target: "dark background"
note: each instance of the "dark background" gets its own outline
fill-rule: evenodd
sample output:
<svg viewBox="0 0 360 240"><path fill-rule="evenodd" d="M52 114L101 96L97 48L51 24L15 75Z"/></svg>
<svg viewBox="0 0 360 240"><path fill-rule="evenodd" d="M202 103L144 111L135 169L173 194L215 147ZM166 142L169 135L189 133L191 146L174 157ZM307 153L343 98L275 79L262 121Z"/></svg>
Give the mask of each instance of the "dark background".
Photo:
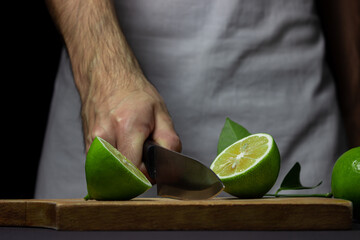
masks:
<svg viewBox="0 0 360 240"><path fill-rule="evenodd" d="M63 42L49 14L44 1L10 1L11 6L3 6L2 10L6 17L2 17L4 26L1 36L3 44L2 59L3 57L2 71L1 102L3 107L1 116L3 139L1 146L0 179L0 198L33 198L37 171L45 130L60 54Z"/></svg>

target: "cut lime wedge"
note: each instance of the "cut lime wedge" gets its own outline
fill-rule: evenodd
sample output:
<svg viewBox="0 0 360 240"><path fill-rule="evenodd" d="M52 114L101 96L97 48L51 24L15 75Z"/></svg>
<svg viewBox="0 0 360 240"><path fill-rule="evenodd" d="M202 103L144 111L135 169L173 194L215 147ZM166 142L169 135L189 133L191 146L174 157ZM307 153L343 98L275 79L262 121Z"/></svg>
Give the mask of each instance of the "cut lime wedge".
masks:
<svg viewBox="0 0 360 240"><path fill-rule="evenodd" d="M93 142L88 152L85 167L88 195L88 199L107 200L127 200L135 197L141 194L147 190L152 186L143 173L130 161L109 143L100 137L96 137Z"/></svg>

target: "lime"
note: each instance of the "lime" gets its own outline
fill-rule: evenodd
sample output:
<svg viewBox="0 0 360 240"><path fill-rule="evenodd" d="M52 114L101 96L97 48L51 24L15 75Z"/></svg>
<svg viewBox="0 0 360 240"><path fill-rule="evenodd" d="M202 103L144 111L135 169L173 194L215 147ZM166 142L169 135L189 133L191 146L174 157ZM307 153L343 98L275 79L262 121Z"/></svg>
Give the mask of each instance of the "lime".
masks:
<svg viewBox="0 0 360 240"><path fill-rule="evenodd" d="M354 213L354 218L360 218L360 147L356 147L347 151L338 158L333 168L332 175L331 184L332 192L335 198L340 198L352 201L353 205Z"/></svg>
<svg viewBox="0 0 360 240"><path fill-rule="evenodd" d="M106 200L127 200L135 197L141 194L150 188L152 185L138 168L115 148L110 144L100 137L96 137L93 141L88 152L85 165L85 170L88 194L87 199Z"/></svg>
<svg viewBox="0 0 360 240"><path fill-rule="evenodd" d="M212 163L210 167L218 176L225 186L224 192L225 191L232 195L242 198L259 198L269 191L274 184L278 176L280 168L280 155L276 144L272 137L268 134L258 133L246 137L234 143L221 152Z"/></svg>

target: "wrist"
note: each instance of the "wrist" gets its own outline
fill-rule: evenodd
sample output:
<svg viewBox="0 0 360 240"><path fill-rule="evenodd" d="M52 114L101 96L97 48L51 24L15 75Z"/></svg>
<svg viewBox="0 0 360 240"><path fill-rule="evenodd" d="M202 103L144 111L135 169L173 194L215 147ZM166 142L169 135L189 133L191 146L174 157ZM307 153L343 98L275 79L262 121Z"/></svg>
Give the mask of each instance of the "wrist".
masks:
<svg viewBox="0 0 360 240"><path fill-rule="evenodd" d="M145 79L137 61L127 43L118 23L112 0L72 1L65 2L54 0L48 0L48 4L50 11L62 34L70 57L75 83L80 93L82 100L88 95L90 90L100 82L105 82L105 86L98 85L104 89L125 88L133 89L141 88L144 84Z"/></svg>

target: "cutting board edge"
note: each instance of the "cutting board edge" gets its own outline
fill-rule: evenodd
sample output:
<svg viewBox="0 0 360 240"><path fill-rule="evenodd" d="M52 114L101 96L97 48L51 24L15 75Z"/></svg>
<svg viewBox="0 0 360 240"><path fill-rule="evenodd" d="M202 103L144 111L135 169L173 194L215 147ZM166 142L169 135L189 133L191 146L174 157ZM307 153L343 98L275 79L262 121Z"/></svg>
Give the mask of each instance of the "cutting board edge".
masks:
<svg viewBox="0 0 360 240"><path fill-rule="evenodd" d="M25 204L27 204L26 209L26 226L31 227L36 227L49 228L53 229L58 230L58 203L55 201L29 201Z"/></svg>
<svg viewBox="0 0 360 240"><path fill-rule="evenodd" d="M227 206L220 202L229 202L220 199L216 200L202 201L198 203L194 201L182 201L169 199L145 199L136 201L116 202L105 202L101 201L87 202L81 199L64 199L40 200L32 199L27 201L21 200L0 200L0 210L7 206L7 214L11 221L6 223L1 220L4 212L0 212L0 226L22 226L48 228L58 230L81 231L128 230L239 230L327 230L341 230L352 229L352 209L350 201L340 199L324 200L331 203L332 214L341 213L342 219L337 218L332 221L326 218L328 204L308 204L312 199L296 199L306 203L298 205L303 209L312 209L319 211L322 215L315 216L325 224L306 225L295 222L300 214L299 208L294 208L292 204L282 206L283 200L264 201L268 204L263 205L261 198L252 202L261 203L250 205L248 200L229 200L233 203ZM250 217L257 209L259 217L269 215L269 204L276 207L282 211L295 215L290 220L285 214L279 214L267 220L270 221L278 218L282 219L277 226L264 224L261 228L256 221L256 217L228 219L224 216L231 215L232 211L246 212ZM108 214L114 218L113 222L107 218L97 222L83 222L90 216L96 216L96 213L100 216ZM129 206L139 213L149 212L138 219L133 217L133 224L123 224L133 213ZM218 219L233 222L232 226L217 224ZM193 217L195 212L197 224L189 224L185 219ZM151 223L154 217L163 216L163 220ZM123 219L116 223L119 215L123 214ZM226 212L222 215L217 212L222 210ZM74 214L81 217L71 219ZM321 199L313 199L316 203ZM176 221L168 220L175 217ZM286 221L292 221L290 225ZM101 226L101 222L106 223ZM311 219L310 215L306 217Z"/></svg>
<svg viewBox="0 0 360 240"><path fill-rule="evenodd" d="M342 230L351 229L352 225L352 214L351 202L334 200L329 202L337 203L330 206L323 204L303 204L297 205L301 208L295 208L291 205L284 205L276 203L272 204L272 208L279 210L273 215L269 214L269 205L257 205L239 204L229 205L217 204L205 206L201 206L187 202L182 202L174 205L174 201L166 201L162 205L156 204L151 206L137 205L131 207L136 208L135 212L144 213L138 218L132 217L130 222L128 216L133 214L128 205L122 205L112 206L98 202L80 207L71 205L64 203L59 205L59 230L88 230L92 231L109 230L200 230L330 230ZM96 210L93 214L98 221L103 223L103 226L97 225L86 217L89 211L96 206ZM302 218L304 209L317 213L315 217L308 214L305 218L307 222L299 222ZM228 218L225 216L234 216L233 212L240 212L247 217ZM219 224L219 219L232 223L232 225ZM73 212L78 212L73 216L83 216L78 218L68 219ZM326 218L329 213L339 216L336 218ZM258 217L253 217L252 213L258 211ZM277 221L277 226L272 224L277 219L283 219ZM187 219L191 219L192 216L193 221L190 225ZM216 214L220 211L228 211L222 214ZM113 219L107 217L102 219L102 216L112 216ZM267 216L265 220L260 217Z"/></svg>

